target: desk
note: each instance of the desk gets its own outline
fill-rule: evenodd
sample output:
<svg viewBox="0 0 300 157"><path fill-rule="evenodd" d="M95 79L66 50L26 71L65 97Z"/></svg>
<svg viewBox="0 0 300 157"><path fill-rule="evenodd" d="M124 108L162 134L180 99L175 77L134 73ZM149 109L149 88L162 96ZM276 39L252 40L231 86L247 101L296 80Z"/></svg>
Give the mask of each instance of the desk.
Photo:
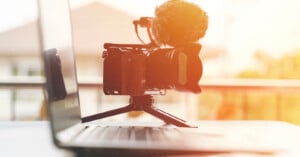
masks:
<svg viewBox="0 0 300 157"><path fill-rule="evenodd" d="M48 122L44 121L40 121L38 122L0 122L0 156L3 157L68 157L73 155L66 151L57 149L52 143L52 141Z"/></svg>
<svg viewBox="0 0 300 157"><path fill-rule="evenodd" d="M57 149L52 143L48 123L49 122L42 121L38 122L0 122L0 156L5 157L71 157L75 155L70 152L63 150ZM277 143L272 144L278 144L284 146L288 146L289 150L280 154L272 155L278 157L300 157L300 149L298 149L300 145L300 127L290 124L282 122L262 121L204 121L202 122L198 122L199 128L204 131L219 132L224 132L228 131L233 132L243 132L243 130L246 132L256 132L261 135L264 134L269 137L276 139ZM225 155L204 156L207 157L227 157L231 156L238 157L265 157L265 155L251 154L223 154ZM270 155L266 156L270 157Z"/></svg>

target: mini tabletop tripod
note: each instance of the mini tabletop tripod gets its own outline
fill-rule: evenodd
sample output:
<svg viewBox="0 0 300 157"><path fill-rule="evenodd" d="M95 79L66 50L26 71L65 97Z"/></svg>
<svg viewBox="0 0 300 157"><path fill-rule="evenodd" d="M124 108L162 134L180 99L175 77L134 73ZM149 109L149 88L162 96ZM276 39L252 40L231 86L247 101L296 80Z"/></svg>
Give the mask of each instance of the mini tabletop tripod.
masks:
<svg viewBox="0 0 300 157"><path fill-rule="evenodd" d="M82 118L82 122L87 122L115 115L132 111L144 111L162 120L168 124L172 124L179 127L196 127L190 125L185 121L168 113L161 110L153 106L154 98L150 95L144 95L142 96L131 96L129 105L116 109L108 111L93 115L85 117Z"/></svg>

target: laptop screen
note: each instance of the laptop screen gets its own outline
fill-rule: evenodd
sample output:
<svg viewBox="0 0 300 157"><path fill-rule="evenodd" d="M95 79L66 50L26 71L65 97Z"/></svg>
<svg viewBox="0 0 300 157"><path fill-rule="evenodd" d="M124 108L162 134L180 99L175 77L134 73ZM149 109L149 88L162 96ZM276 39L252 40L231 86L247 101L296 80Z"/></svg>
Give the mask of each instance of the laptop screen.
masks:
<svg viewBox="0 0 300 157"><path fill-rule="evenodd" d="M69 4L67 0L46 0L42 1L39 1L40 9L41 39L42 38L43 55L45 63L45 71L48 102L49 118L50 116L53 131L56 132L69 127L81 121L79 103L77 81L75 63L75 56L73 50L72 39L72 35Z"/></svg>

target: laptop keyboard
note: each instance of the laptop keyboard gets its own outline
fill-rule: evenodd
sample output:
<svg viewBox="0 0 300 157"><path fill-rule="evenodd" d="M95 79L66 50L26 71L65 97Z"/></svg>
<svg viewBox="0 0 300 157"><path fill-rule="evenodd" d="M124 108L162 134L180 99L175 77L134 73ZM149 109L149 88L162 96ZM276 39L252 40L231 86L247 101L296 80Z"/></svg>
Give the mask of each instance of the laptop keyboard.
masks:
<svg viewBox="0 0 300 157"><path fill-rule="evenodd" d="M112 141L149 141L156 142L166 140L173 140L180 139L180 133L176 128L158 127L142 127L138 126L130 127L123 126L125 127L117 126L98 126L91 129L89 129L88 133L87 133L80 135L82 139L83 138L87 140L91 140Z"/></svg>
<svg viewBox="0 0 300 157"><path fill-rule="evenodd" d="M229 135L200 132L193 130L186 130L181 128L171 127L159 127L121 126L88 126L71 140L76 145L81 145L97 147L97 146L105 148L105 147L114 148L139 148L146 149L179 150L183 149L185 150L189 149L198 150L219 151L223 151L227 152L227 150L234 151L238 150L245 151L268 152L272 152L280 147L269 148L263 143L260 145L269 149L264 150L260 149L257 145L257 140L253 140L246 137L247 141L244 140L245 136L235 136L236 134Z"/></svg>

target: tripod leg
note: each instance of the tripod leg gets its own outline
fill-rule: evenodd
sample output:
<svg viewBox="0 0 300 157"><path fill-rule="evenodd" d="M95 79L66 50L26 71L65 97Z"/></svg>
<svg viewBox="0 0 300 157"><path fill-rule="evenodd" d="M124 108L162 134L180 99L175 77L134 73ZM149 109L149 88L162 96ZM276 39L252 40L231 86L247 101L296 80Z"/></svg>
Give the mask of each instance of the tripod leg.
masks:
<svg viewBox="0 0 300 157"><path fill-rule="evenodd" d="M127 105L127 106L120 108L104 112L100 113L85 117L82 118L82 122L87 122L100 119L105 118L111 116L113 116L119 114L128 112L133 110L133 106L131 105Z"/></svg>
<svg viewBox="0 0 300 157"><path fill-rule="evenodd" d="M155 106L147 106L149 107L144 107L144 111L164 121L167 123L175 125L179 127L195 127L197 126L192 126L188 124L187 123L187 122L181 119L159 109L154 107Z"/></svg>

